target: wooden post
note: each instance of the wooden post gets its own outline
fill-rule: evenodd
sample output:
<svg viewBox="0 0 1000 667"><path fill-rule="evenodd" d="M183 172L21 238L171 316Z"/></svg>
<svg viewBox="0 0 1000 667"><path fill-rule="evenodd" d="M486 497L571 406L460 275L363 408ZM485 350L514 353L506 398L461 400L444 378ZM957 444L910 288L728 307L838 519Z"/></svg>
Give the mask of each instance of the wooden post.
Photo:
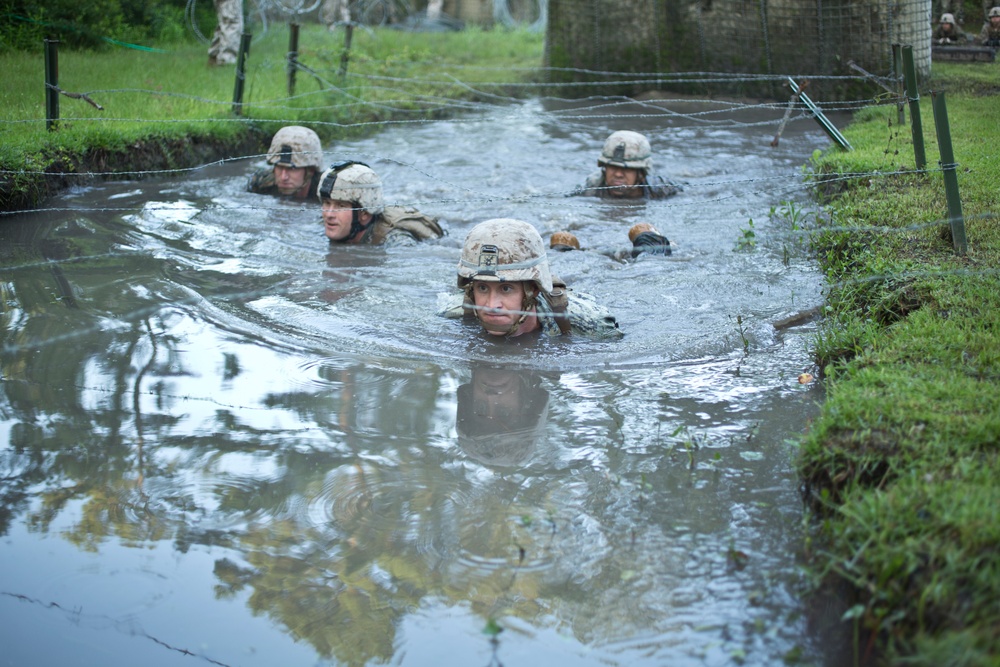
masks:
<svg viewBox="0 0 1000 667"><path fill-rule="evenodd" d="M299 24L295 23L290 23L289 48L287 58L287 84L288 94L291 98L294 94L297 64L297 60L299 37Z"/></svg>
<svg viewBox="0 0 1000 667"><path fill-rule="evenodd" d="M926 159L919 103L919 96L914 63L912 46L906 44L902 49L904 77L911 118L911 130L914 148L915 164L917 170L923 170L926 165Z"/></svg>
<svg viewBox="0 0 1000 667"><path fill-rule="evenodd" d="M965 255L967 251L967 244L962 207L959 192L956 169L947 114L944 92L932 92L932 104L940 156L940 164L943 174L949 219L954 250L960 255Z"/></svg>
<svg viewBox="0 0 1000 667"><path fill-rule="evenodd" d="M905 123L905 108L904 99L905 99L903 78L902 74L901 51L901 45L897 43L891 44L892 54L892 70L896 85L898 99L897 100L897 124L901 126Z"/></svg>
<svg viewBox="0 0 1000 667"><path fill-rule="evenodd" d="M58 39L45 38L44 45L45 89L46 111L46 131L53 131L57 128L59 117L58 64Z"/></svg>
<svg viewBox="0 0 1000 667"><path fill-rule="evenodd" d="M353 22L349 22L345 24L345 41L344 50L341 57L341 62L339 72L338 71L340 77L346 76L353 31Z"/></svg>
<svg viewBox="0 0 1000 667"><path fill-rule="evenodd" d="M240 46L237 63L232 110L234 114L241 115L242 111L242 103L245 80L245 62L249 52L251 41L251 34L244 32L241 36Z"/></svg>

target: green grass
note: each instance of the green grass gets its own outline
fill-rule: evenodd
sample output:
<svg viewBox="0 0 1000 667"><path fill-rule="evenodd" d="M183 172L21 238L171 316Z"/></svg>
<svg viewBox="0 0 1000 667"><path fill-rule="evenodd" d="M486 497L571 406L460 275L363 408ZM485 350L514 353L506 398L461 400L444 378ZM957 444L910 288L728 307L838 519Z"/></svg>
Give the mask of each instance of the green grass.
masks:
<svg viewBox="0 0 1000 667"><path fill-rule="evenodd" d="M288 96L286 64L289 36L287 26L275 25L251 43L241 116L232 112L236 67L207 67L207 46L197 43L164 45L165 53L110 48L99 52L62 50L59 54L59 88L72 93L85 93L104 110L98 110L83 100L60 96L60 122L58 132L45 131L44 55L41 43L36 53L0 52L4 83L0 90L0 169L37 171L62 158L92 150L123 151L137 141L155 137L211 136L225 141L253 126L268 136L281 125L294 122L311 125L325 140L351 132L371 131L371 124L385 120L439 116L454 111L456 101L492 100L491 95L519 95L537 73L542 59L543 37L538 32L471 29L448 33L411 33L387 29L355 29L346 76L340 76L345 32L310 24L300 29L298 61L313 72L298 71L293 98Z"/></svg>
<svg viewBox="0 0 1000 667"><path fill-rule="evenodd" d="M1000 521L1000 348L1000 162L995 149L1000 127L1000 66L935 64L935 77L920 95L928 173L916 173L910 127L898 126L894 106L865 109L845 132L855 152L830 151L814 158L814 171L819 175L865 174L828 188L830 225L814 237L815 246L830 283L825 324L816 341L816 354L829 390L820 417L801 445L800 469L816 512L819 549L811 557L818 580L829 574L852 583L861 601L851 615L878 638L886 663L916 665L1000 665ZM969 248L966 257L955 254L945 220L947 211L929 90L945 91Z"/></svg>

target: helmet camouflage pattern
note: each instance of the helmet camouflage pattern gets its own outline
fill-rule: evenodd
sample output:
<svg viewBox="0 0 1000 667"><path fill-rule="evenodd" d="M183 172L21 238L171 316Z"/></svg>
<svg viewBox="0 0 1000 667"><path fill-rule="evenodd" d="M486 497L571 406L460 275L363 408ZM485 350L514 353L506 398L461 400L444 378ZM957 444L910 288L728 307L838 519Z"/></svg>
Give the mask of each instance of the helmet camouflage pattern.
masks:
<svg viewBox="0 0 1000 667"><path fill-rule="evenodd" d="M955 25L955 20L953 14L949 13L944 13L941 17L939 23L942 24L950 24Z"/></svg>
<svg viewBox="0 0 1000 667"><path fill-rule="evenodd" d="M625 130L612 133L605 142L601 155L598 159L598 165L602 167L609 166L615 166L625 168L648 170L652 168L651 149L649 142L645 136L639 133Z"/></svg>
<svg viewBox="0 0 1000 667"><path fill-rule="evenodd" d="M991 8L989 12L988 17L1000 16L1000 6L995 6Z"/></svg>
<svg viewBox="0 0 1000 667"><path fill-rule="evenodd" d="M267 156L267 163L272 165L279 164L286 166L298 168L313 167L321 170L323 166L323 157L320 139L313 130L300 126L287 126L280 129L273 137Z"/></svg>
<svg viewBox="0 0 1000 667"><path fill-rule="evenodd" d="M477 225L467 234L458 268L458 286L463 289L473 280L496 282L512 282L527 281L534 282L542 293L550 293L554 288L542 238L533 226L524 221L507 218L499 218L485 221Z"/></svg>
<svg viewBox="0 0 1000 667"><path fill-rule="evenodd" d="M321 202L326 199L351 202L372 215L382 214L384 207L381 181L372 169L361 163L350 162L333 166L321 175L318 191L318 195Z"/></svg>

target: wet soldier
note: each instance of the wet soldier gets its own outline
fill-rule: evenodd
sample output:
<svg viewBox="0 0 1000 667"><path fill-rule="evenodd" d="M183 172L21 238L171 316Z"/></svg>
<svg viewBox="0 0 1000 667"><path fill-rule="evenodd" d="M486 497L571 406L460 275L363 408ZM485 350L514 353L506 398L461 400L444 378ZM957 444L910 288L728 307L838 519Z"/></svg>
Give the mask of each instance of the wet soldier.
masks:
<svg viewBox="0 0 1000 667"><path fill-rule="evenodd" d="M949 13L944 13L941 17L938 26L932 34L932 39L933 43L941 45L949 45L964 44L967 40L965 34L957 24L953 15Z"/></svg>
<svg viewBox="0 0 1000 667"><path fill-rule="evenodd" d="M632 247L630 251L616 250L612 252L602 253L620 261L625 259L628 254L634 259L643 254L668 256L672 254L672 249L670 241L656 230L650 223L643 222L635 225L630 229L628 234ZM557 251L569 251L582 249L579 241L575 235L567 231L558 231L553 233L550 239L550 248Z"/></svg>
<svg viewBox="0 0 1000 667"><path fill-rule="evenodd" d="M320 172L323 167L323 155L319 137L311 129L300 126L287 126L280 129L273 137L266 159L268 166L257 170L252 174L247 184L247 191L255 193L287 197L303 200L316 195Z"/></svg>
<svg viewBox="0 0 1000 667"><path fill-rule="evenodd" d="M544 245L540 235L530 223L513 219L491 219L479 224L470 231L465 241L457 270L457 284L462 293L455 296L441 314L447 317L475 317L488 334L497 336L514 337L542 331L547 335L574 334L597 337L618 337L623 335L614 316L589 295L571 291L560 281L551 275Z"/></svg>
<svg viewBox="0 0 1000 667"><path fill-rule="evenodd" d="M413 245L420 241L441 238L445 234L437 219L425 215L411 207L386 207L384 203L381 182L379 178L371 168L361 162L346 162L334 166L323 173L319 179L318 196L322 205L322 216L325 234L331 243L395 246Z"/></svg>
<svg viewBox="0 0 1000 667"><path fill-rule="evenodd" d="M995 48L1000 48L1000 6L993 6L988 13L988 20L983 26L977 40L980 45Z"/></svg>
<svg viewBox="0 0 1000 667"><path fill-rule="evenodd" d="M651 173L652 166L651 149L649 142L645 136L636 132L624 130L612 133L608 138L597 161L600 170L588 176L585 185L572 194L577 195L619 199L664 199L683 191L680 186Z"/></svg>

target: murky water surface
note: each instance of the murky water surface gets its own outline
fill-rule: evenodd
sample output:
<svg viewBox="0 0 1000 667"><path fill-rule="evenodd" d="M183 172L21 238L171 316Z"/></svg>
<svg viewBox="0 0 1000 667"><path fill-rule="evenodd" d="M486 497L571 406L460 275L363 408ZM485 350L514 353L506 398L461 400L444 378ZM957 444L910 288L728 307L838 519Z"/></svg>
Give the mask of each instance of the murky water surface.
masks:
<svg viewBox="0 0 1000 667"><path fill-rule="evenodd" d="M767 215L782 200L804 200L799 167L828 140L811 120L792 122L776 149L769 146L782 111L691 114L712 109L678 104L666 115L650 104L601 108L533 100L453 120L393 127L373 137L327 146L328 162L360 158L381 174L389 203L412 204L443 219L450 236L418 248L327 247L316 203L293 204L242 192L252 159L207 167L184 176L82 186L49 201L50 211L0 219L3 347L0 362L0 637L5 664L191 665L705 665L842 664L841 650L819 633L798 572L802 513L790 439L804 429L822 397L816 385L797 382L811 367L808 345L814 322L778 329L773 323L822 304L821 277L789 221ZM626 333L622 340L488 340L475 326L434 315L453 288L460 244L473 224L493 216L528 219L544 235L572 229L589 251L549 255L555 273L612 308ZM636 207L562 195L584 181L609 131L629 127L650 136L659 171L687 185L683 195ZM678 246L672 258L614 259L637 221L651 221Z"/></svg>

